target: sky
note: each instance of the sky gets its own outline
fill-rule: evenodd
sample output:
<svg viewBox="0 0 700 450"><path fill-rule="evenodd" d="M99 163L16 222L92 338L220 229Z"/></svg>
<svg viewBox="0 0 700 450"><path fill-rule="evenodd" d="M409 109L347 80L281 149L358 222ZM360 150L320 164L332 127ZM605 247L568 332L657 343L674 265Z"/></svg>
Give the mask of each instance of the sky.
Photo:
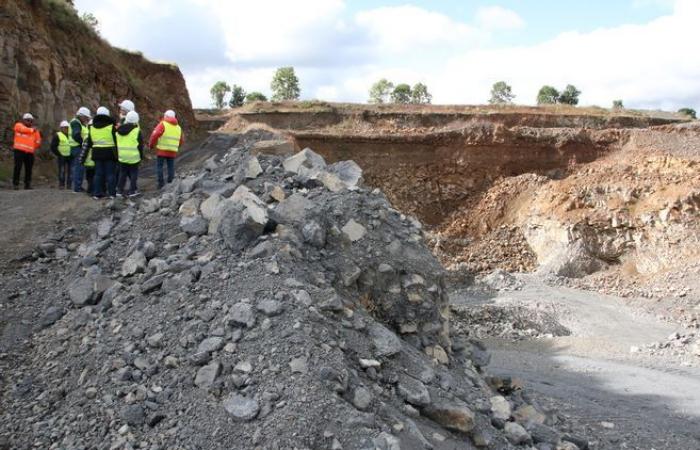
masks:
<svg viewBox="0 0 700 450"><path fill-rule="evenodd" d="M581 104L608 107L618 98L629 108L676 110L682 107L700 107L700 58L695 31L700 23L700 0L467 0L168 0L75 0L79 12L91 12L99 19L101 35L117 47L140 51L151 60L173 62L183 71L194 107L211 107L210 88L218 79L270 95L270 81L277 67L294 66L301 83L301 98L331 101L366 102L371 84L384 77L396 83L426 83L436 104L481 104L487 102L492 84L503 79L513 88L516 103L534 105L538 89L546 84L562 89L570 83L582 90Z"/></svg>

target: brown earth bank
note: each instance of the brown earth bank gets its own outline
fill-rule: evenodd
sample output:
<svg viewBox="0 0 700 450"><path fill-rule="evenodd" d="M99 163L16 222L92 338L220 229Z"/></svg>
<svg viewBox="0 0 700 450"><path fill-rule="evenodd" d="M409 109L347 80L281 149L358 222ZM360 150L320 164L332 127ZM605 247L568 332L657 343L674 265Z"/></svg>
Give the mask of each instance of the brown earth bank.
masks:
<svg viewBox="0 0 700 450"><path fill-rule="evenodd" d="M677 311L688 314L696 291L678 286L672 275L693 266L686 263L700 259L698 216L700 184L700 128L671 115L661 116L636 111L627 113L575 108L400 107L309 104L297 105L258 104L236 111L222 131L259 127L286 131L288 143L271 142L259 150L282 153L310 146L331 162L352 159L362 167L367 184L381 188L400 211L417 216L429 229L434 251L448 268L480 273L500 269L519 272L537 271L583 288L603 289L623 296L670 297L681 299Z"/></svg>
<svg viewBox="0 0 700 450"><path fill-rule="evenodd" d="M106 106L115 111L118 101L128 98L134 101L141 116L141 126L150 130L165 110L174 109L186 130L191 130L196 124L184 78L176 65L149 61L140 54L112 47L81 21L69 0L3 0L0 4L0 145L6 148L11 145L13 125L23 113L30 112L35 116L45 138L44 149L48 148L50 131L54 131L60 121L71 118L79 106L87 106L94 112L98 106ZM0 179L7 176L7 160L9 152L3 151L0 155Z"/></svg>

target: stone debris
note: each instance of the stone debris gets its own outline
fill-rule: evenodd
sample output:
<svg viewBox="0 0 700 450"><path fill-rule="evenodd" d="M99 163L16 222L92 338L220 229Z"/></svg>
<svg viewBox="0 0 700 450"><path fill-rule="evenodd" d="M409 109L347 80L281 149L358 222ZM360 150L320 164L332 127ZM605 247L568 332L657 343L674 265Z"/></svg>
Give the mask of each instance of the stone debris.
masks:
<svg viewBox="0 0 700 450"><path fill-rule="evenodd" d="M444 270L424 244L422 228L393 209L382 193L364 188L360 169L352 162L329 165L309 148L287 159L274 155L251 156L249 150L261 134L240 135L237 146L199 170L176 180L153 198L114 201L122 215L95 223L96 231L64 257L43 257L29 263L33 287L22 295L43 306L42 327L31 338L31 348L6 374L11 386L3 391L0 436L9 436L8 448L186 448L221 449L235 448L436 449L485 447L506 450L548 435L537 410L518 397L498 397L478 370L489 360L478 344L451 339L448 323L449 312ZM318 176L330 173L344 188L327 188Z"/></svg>

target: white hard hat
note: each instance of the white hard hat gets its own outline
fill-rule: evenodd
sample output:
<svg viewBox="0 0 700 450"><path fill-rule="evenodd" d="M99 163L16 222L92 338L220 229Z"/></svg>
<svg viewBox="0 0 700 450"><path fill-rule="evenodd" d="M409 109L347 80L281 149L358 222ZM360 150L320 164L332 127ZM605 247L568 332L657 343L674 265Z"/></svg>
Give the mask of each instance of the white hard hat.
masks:
<svg viewBox="0 0 700 450"><path fill-rule="evenodd" d="M87 118L91 118L91 114L90 110L86 107L80 107L77 112L77 116L82 116Z"/></svg>
<svg viewBox="0 0 700 450"><path fill-rule="evenodd" d="M107 107L102 106L98 108L96 112L96 115L103 115L110 116L110 113Z"/></svg>
<svg viewBox="0 0 700 450"><path fill-rule="evenodd" d="M139 122L139 114L135 111L130 111L126 114L125 121L126 123L131 124L138 124Z"/></svg>
<svg viewBox="0 0 700 450"><path fill-rule="evenodd" d="M60 123L60 128L69 127L70 127L70 125L68 121L64 120Z"/></svg>
<svg viewBox="0 0 700 450"><path fill-rule="evenodd" d="M128 100L123 100L119 105L120 108L128 112L130 112L135 110L135 106L133 102L132 101L127 99Z"/></svg>
<svg viewBox="0 0 700 450"><path fill-rule="evenodd" d="M164 115L165 117L170 118L175 118L176 116L175 112L172 110L167 110Z"/></svg>
<svg viewBox="0 0 700 450"><path fill-rule="evenodd" d="M34 120L34 119L33 115L29 113L25 113L22 118L24 119L22 120Z"/></svg>

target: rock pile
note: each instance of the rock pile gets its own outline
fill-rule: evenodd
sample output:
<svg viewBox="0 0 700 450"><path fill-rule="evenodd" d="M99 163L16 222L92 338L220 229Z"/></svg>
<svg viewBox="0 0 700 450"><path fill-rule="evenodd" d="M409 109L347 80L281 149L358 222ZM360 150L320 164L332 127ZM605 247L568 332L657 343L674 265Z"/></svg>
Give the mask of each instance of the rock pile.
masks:
<svg viewBox="0 0 700 450"><path fill-rule="evenodd" d="M51 252L26 265L14 296L46 306L39 330L22 356L5 360L0 425L0 447L82 449L266 449L289 448L372 449L509 448L534 445L537 449L578 448L519 395L504 391L497 397L478 370L484 361L483 349L465 339L450 339L448 302L443 270L424 244L420 223L393 209L382 193L361 187L362 171L352 162L329 165L309 149L290 158L251 155L246 148L234 148L219 160L209 160L204 169L177 180L160 195L137 203L117 201L108 205L110 216L97 225L90 239L59 256Z"/></svg>

